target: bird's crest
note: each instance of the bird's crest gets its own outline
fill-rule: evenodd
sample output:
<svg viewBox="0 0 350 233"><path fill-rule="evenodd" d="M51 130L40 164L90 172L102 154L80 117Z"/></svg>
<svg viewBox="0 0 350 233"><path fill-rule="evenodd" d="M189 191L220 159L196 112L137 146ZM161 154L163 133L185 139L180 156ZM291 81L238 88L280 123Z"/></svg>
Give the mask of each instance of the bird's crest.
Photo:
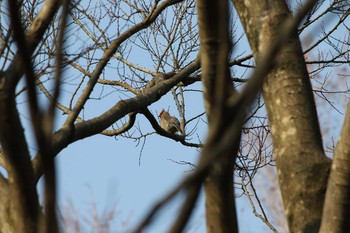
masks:
<svg viewBox="0 0 350 233"><path fill-rule="evenodd" d="M163 108L159 114L159 117L166 111L164 110Z"/></svg>

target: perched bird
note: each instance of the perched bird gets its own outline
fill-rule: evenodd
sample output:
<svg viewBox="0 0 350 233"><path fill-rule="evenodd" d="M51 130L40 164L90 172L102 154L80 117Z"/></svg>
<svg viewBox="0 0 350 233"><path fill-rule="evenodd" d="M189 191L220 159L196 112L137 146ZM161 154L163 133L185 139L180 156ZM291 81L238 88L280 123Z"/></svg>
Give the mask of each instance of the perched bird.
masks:
<svg viewBox="0 0 350 233"><path fill-rule="evenodd" d="M180 123L178 119L176 117L170 116L168 112L163 109L162 110L159 115L160 119L160 125L164 130L172 133L176 133L177 131L181 133L182 133L182 131L180 127Z"/></svg>

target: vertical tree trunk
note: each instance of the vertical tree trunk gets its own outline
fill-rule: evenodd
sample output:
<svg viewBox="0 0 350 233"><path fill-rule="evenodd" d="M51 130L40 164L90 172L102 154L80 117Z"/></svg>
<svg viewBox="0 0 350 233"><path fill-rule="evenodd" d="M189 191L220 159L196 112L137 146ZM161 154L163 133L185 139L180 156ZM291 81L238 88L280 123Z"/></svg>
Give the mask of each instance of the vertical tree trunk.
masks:
<svg viewBox="0 0 350 233"><path fill-rule="evenodd" d="M228 58L231 46L230 44L228 31L229 27L228 8L228 1L197 0L198 14L198 18L201 44L200 51L204 97L205 105L209 123L209 136L206 144L203 150L207 150L221 140L226 127L234 118L227 113L225 104L227 99L233 88L230 81L229 74ZM239 143L239 139L237 142L232 142L232 150L214 163L204 184L206 201L206 211L207 233L216 233L237 232L237 222L235 212L233 189L233 167Z"/></svg>
<svg viewBox="0 0 350 233"><path fill-rule="evenodd" d="M350 232L350 158L350 104L348 104L341 135L336 147L329 180L327 190L320 233L343 233Z"/></svg>
<svg viewBox="0 0 350 233"><path fill-rule="evenodd" d="M263 87L263 93L268 115L272 136L280 186L290 232L318 232L321 220L323 203L330 166L329 160L324 155L317 115L310 82L297 33L295 30L294 35L281 49L279 54L276 58L275 67L268 75ZM291 15L284 0L264 1L256 1L252 7L253 1L233 0L248 37L249 42L258 64L260 56L278 36L280 31L279 26Z"/></svg>
<svg viewBox="0 0 350 233"><path fill-rule="evenodd" d="M8 173L8 179L2 182L0 201L1 206L0 211L1 230L6 229L4 232L28 233L37 232L38 210L38 200L30 158L23 130L15 104L14 93L9 81L4 76L0 78L1 83L0 88L0 139L4 161L5 168Z"/></svg>

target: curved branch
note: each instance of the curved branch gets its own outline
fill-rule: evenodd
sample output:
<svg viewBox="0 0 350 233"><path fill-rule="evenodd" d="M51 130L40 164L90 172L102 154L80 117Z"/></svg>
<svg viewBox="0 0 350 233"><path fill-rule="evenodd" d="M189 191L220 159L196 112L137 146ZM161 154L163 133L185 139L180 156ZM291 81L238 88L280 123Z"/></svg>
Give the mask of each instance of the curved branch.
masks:
<svg viewBox="0 0 350 233"><path fill-rule="evenodd" d="M137 112L132 112L128 114L129 116L129 121L126 123L121 127L117 129L111 130L105 130L100 133L106 136L115 136L123 133L131 129L135 122L136 118Z"/></svg>

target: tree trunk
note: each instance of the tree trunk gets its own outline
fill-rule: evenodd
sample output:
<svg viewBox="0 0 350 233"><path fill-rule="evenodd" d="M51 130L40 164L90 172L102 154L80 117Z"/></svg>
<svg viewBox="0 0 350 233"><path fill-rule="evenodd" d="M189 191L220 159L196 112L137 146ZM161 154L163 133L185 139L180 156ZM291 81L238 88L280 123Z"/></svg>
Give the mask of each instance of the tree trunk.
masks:
<svg viewBox="0 0 350 233"><path fill-rule="evenodd" d="M330 176L328 183L327 191L326 195L321 228L320 233L343 233L350 232L350 158L350 104L348 104L347 111L345 117L343 128L340 138L335 150L333 163L332 164Z"/></svg>
<svg viewBox="0 0 350 233"><path fill-rule="evenodd" d="M12 88L9 81L4 76L0 78L1 85L0 86L0 138L3 161L3 164L1 164L8 173L8 180L1 179L0 212L0 228L1 232L31 233L37 232L38 210L38 198L35 185L33 170L31 165L29 153L23 130L15 104L14 93L14 88Z"/></svg>
<svg viewBox="0 0 350 233"><path fill-rule="evenodd" d="M267 77L263 87L263 93L268 115L272 136L280 186L290 232L318 232L320 225L323 205L330 165L329 161L324 154L316 110L310 82L297 33L296 30L294 34L282 47L276 59L274 68ZM280 31L279 26L291 15L284 0L275 0L271 2L261 1L254 2L254 7L250 6L251 1L233 0L246 32L257 63L259 63L259 58L270 45L278 36Z"/></svg>
<svg viewBox="0 0 350 233"><path fill-rule="evenodd" d="M203 150L207 150L220 141L229 123L235 120L227 111L226 106L226 100L232 92L233 88L231 84L229 73L228 58L231 47L228 30L229 29L228 6L228 1L209 1L197 1L198 17L201 45L200 50L200 54L202 70L202 77L205 106L209 123L209 134L207 142ZM237 142L232 142L232 150L221 156L220 159L215 161L204 183L206 202L206 220L208 233L215 233L238 232L237 224L233 191L233 167L239 143L239 139ZM202 157L202 162L207 159Z"/></svg>

